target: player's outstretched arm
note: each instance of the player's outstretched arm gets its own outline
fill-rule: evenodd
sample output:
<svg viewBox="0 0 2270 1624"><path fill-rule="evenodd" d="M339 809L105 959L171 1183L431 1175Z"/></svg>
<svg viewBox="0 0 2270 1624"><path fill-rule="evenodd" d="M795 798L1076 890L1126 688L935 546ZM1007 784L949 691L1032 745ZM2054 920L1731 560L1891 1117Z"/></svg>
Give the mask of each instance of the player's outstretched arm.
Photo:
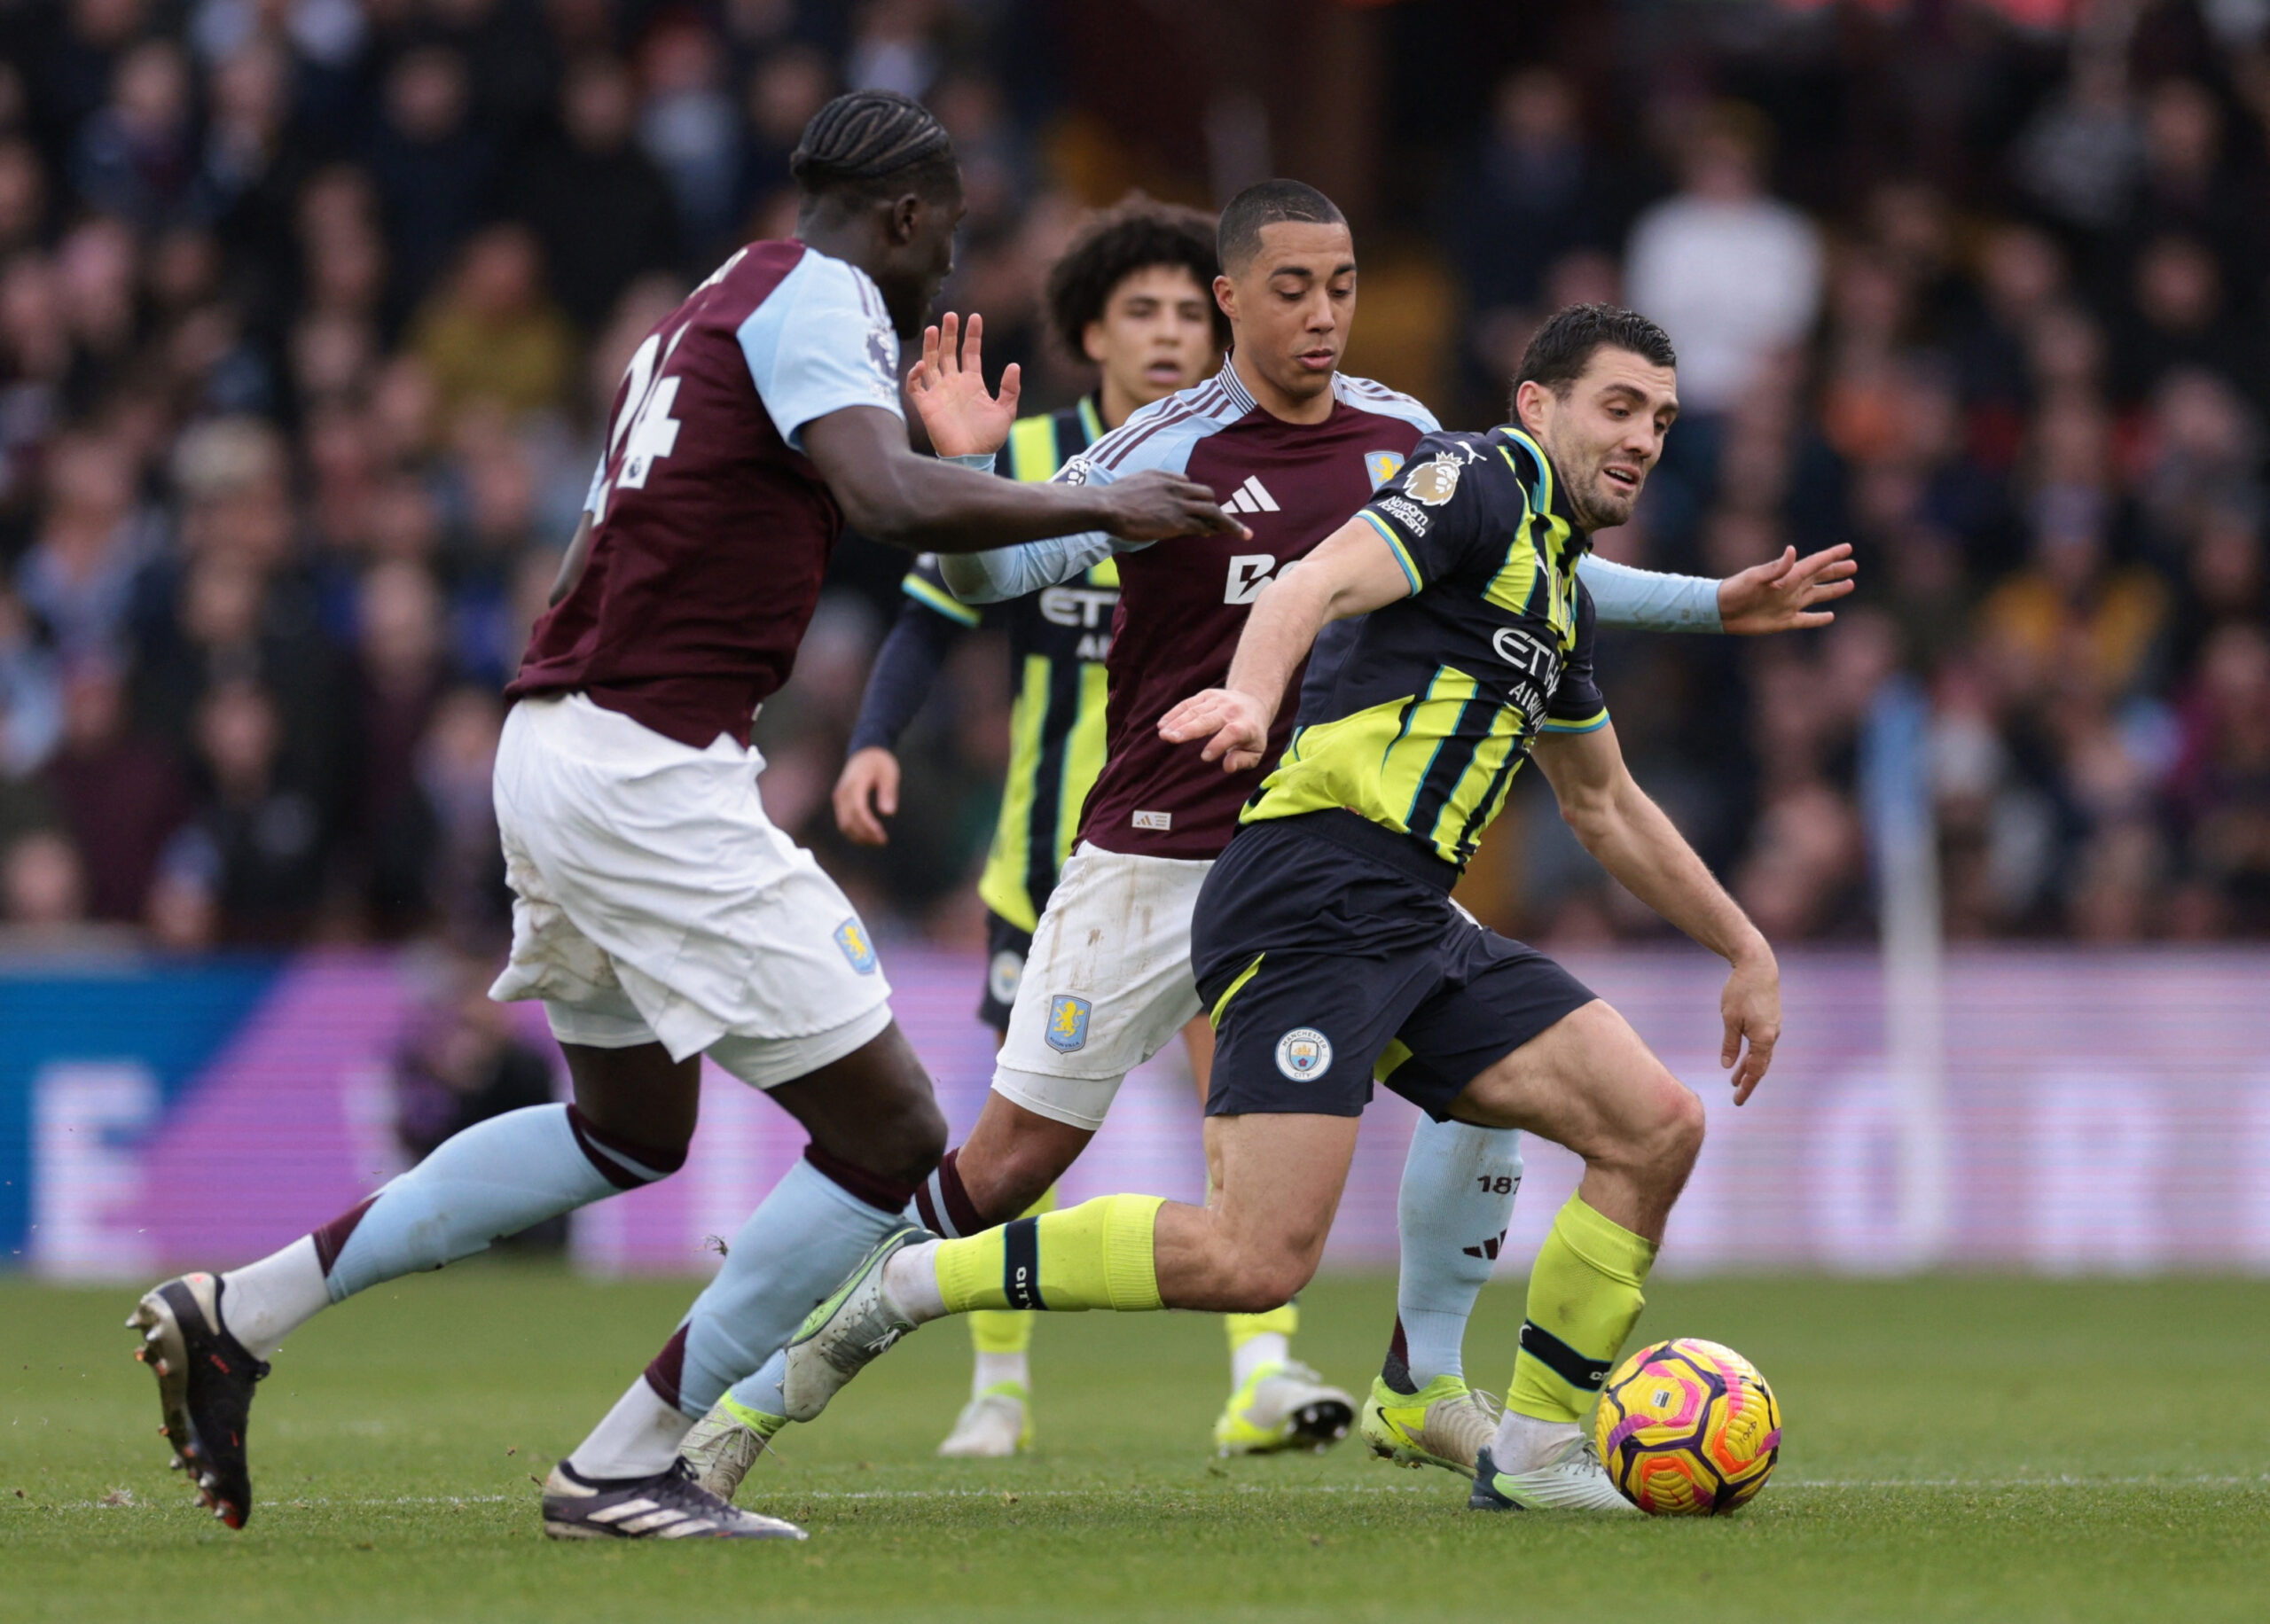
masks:
<svg viewBox="0 0 2270 1624"><path fill-rule="evenodd" d="M1178 744L1204 739L1203 760L1221 761L1225 771L1241 771L1259 763L1287 684L1327 622L1369 613L1411 594L1413 579L1375 528L1359 517L1343 525L1295 566L1287 566L1264 590L1249 613L1225 687L1204 691L1178 704L1162 718L1158 731L1166 741Z"/></svg>
<svg viewBox="0 0 2270 1624"><path fill-rule="evenodd" d="M1722 995L1722 1065L1733 1068L1734 1103L1742 1105L1767 1071L1781 1028L1778 965L1769 944L1665 816L1630 777L1611 723L1578 735L1546 733L1538 738L1531 754L1554 787L1562 816L1582 843L1616 879L1667 920L1729 962L1733 968Z"/></svg>
<svg viewBox="0 0 2270 1624"><path fill-rule="evenodd" d="M851 527L877 540L917 550L958 553L987 550L1052 536L1097 531L1139 541L1209 533L1244 534L1243 527L1220 509L1207 487L1178 476L1147 471L1106 486L1018 482L914 453L899 418L880 407L853 405L813 419L800 428L806 453L818 468Z"/></svg>
<svg viewBox="0 0 2270 1624"><path fill-rule="evenodd" d="M1857 570L1849 544L1839 544L1799 559L1790 549L1782 557L1721 580L1664 573L1623 565L1588 552L1579 563L1579 577L1592 595L1601 626L1663 632L1759 635L1827 625L1835 616L1822 606L1852 591Z"/></svg>
<svg viewBox="0 0 2270 1624"><path fill-rule="evenodd" d="M1091 567L1120 550L1111 536L1097 532L1049 538L1005 548L939 556L940 573L949 590L964 605L976 606L1009 601L1051 586L1076 580Z"/></svg>
<svg viewBox="0 0 2270 1624"><path fill-rule="evenodd" d="M1724 631L1735 635L1762 635L1826 626L1835 620L1834 612L1822 606L1853 591L1857 569L1850 543L1840 543L1799 558L1794 547L1787 547L1781 557L1723 579L1718 585L1718 606Z"/></svg>

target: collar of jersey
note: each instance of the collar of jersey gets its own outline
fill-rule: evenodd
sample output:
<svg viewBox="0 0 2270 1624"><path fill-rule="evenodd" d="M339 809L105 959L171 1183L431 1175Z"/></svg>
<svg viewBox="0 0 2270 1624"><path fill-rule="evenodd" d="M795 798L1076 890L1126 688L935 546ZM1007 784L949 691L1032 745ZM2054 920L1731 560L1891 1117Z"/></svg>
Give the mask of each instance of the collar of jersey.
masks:
<svg viewBox="0 0 2270 1624"><path fill-rule="evenodd" d="M1233 365L1226 358L1217 374L1215 379L1224 390L1241 417L1257 409L1257 402L1236 375Z"/></svg>
<svg viewBox="0 0 2270 1624"><path fill-rule="evenodd" d="M1513 424L1501 424L1490 432L1492 438L1500 439L1499 452L1512 465L1503 441L1510 441L1526 449L1542 469L1547 494L1546 511L1566 523L1570 538L1561 562L1567 565L1591 549L1591 535L1579 525L1569 503L1557 471L1539 444L1523 429Z"/></svg>
<svg viewBox="0 0 2270 1624"><path fill-rule="evenodd" d="M1232 363L1226 359L1212 380L1223 388L1237 415L1241 417L1259 409L1257 402L1238 377ZM1331 379L1331 392L1335 403L1341 403L1343 375L1335 371Z"/></svg>

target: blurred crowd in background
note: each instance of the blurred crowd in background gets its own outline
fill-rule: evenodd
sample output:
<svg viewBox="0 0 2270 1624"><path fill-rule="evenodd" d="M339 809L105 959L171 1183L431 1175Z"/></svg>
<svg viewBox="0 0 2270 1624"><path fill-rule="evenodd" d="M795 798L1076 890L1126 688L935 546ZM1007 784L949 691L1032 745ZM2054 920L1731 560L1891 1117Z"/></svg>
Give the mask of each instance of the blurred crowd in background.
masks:
<svg viewBox="0 0 2270 1624"><path fill-rule="evenodd" d="M1843 540L1859 550L1862 589L1828 633L1769 640L1604 638L1602 683L1634 769L1776 940L1866 937L1875 927L1858 760L1888 683L1924 696L1947 928L1955 937L2211 938L2270 931L2270 615L2264 554L2270 330L2270 3L1877 4L1207 5L1194 0L0 0L0 909L27 941L148 941L175 949L434 937L478 958L508 926L488 783L507 678L575 526L608 397L637 339L738 242L793 230L786 158L809 114L840 89L879 85L924 97L957 137L971 203L951 306L986 316L989 366L1022 360L1031 408L1065 403L1088 381L1043 342L1036 303L1045 268L1082 217L1132 186L1202 205L1272 169L1318 182L1349 206L1366 271L1350 368L1419 393L1453 426L1499 421L1508 370L1543 312L1578 298L1623 301L1662 321L1679 347L1685 410L1634 524L1601 544L1624 561L1710 574ZM968 636L904 747L909 808L880 852L837 838L826 798L904 559L851 536L790 684L760 720L768 808L842 878L878 929L965 943L1006 748L1007 669L998 644ZM1531 785L1488 844L1464 894L1493 922L1546 942L1643 938L1661 929L1572 847Z"/></svg>

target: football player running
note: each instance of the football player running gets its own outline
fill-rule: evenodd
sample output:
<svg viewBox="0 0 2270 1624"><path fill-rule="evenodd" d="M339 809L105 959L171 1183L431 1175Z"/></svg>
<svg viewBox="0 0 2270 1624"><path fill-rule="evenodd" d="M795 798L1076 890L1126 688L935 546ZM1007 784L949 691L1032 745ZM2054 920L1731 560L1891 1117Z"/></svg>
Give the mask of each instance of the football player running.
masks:
<svg viewBox="0 0 2270 1624"><path fill-rule="evenodd" d="M1199 889L1262 776L1249 767L1230 775L1160 740L1156 723L1181 697L1219 677L1262 589L1338 528L1436 424L1414 400L1336 370L1356 298L1353 242L1337 209L1312 187L1279 180L1248 189L1223 211L1218 297L1236 334L1232 360L1212 380L1138 414L1057 475L1063 482L1098 483L1144 468L1185 472L1209 483L1252 527L1247 542L1199 536L1140 550L1088 536L945 561L945 579L966 600L997 601L1067 579L1116 551L1123 597L1112 652L1109 759L1084 808L1080 839L1040 919L990 1095L975 1128L933 1175L937 1232L961 1238L1026 1212L1092 1138L1123 1077L1205 1006L1191 970L1189 923ZM1492 1123L1430 1119L1416 1130L1404 1174L1397 1327L1363 1420L1366 1440L1380 1454L1468 1472L1498 1422L1494 1402L1463 1380L1461 1332L1491 1267L1487 1246L1506 1230L1520 1173L1517 1133ZM1825 621L1820 605L1849 590L1849 548L1796 560L1793 555L1720 583L1583 564L1623 623L1696 629L1773 630ZM1286 1357L1280 1344L1252 1368L1216 1429L1224 1451L1321 1445L1346 1431L1353 1401ZM779 1359L732 1394L768 1435L787 1413ZM1316 668L1329 672L1359 629L1350 623L1325 633ZM986 441L957 439L954 423L924 413L940 449L982 449ZM1218 1136L1209 1135L1209 1164L1219 1189ZM1272 751L1290 733L1289 715L1275 724ZM729 1474L704 1480L730 1493ZM719 1428L750 1423L717 1414Z"/></svg>
<svg viewBox="0 0 2270 1624"><path fill-rule="evenodd" d="M1072 582L986 609L963 605L946 589L938 559L926 557L904 579L904 602L871 673L833 801L839 830L857 844L881 845L898 807L902 771L893 746L936 685L954 641L982 623L1004 633L1011 668L1010 760L995 832L977 888L986 909L986 961L977 1016L1002 1039L1035 926L1074 844L1081 808L1106 757L1107 655L1120 590L1115 561L1105 557ZM1144 406L1199 383L1218 365L1230 332L1210 291L1217 270L1212 217L1137 197L1104 214L1083 230L1049 271L1044 304L1049 330L1064 352L1097 368L1098 386L1068 408L1017 420L1008 433L998 471L1017 480L1043 480ZM948 1457L1007 1457L1031 1445L1030 1314L1004 1311L968 1317L975 1355L972 1394L937 1452ZM706 1471L712 1450L749 1447L753 1433L706 1425L688 1441L687 1456ZM1228 1317L1232 1359L1257 1335L1289 1331L1290 1308L1269 1316ZM1211 1027L1194 1019L1184 1035L1202 1101L1211 1047ZM763 1430L767 1419L727 1395L720 1409L747 1429ZM934 1178L916 1196L932 1227L943 1190ZM972 340L961 345L960 370L978 370L979 347Z"/></svg>
<svg viewBox="0 0 2270 1624"><path fill-rule="evenodd" d="M841 890L763 815L749 731L755 709L786 681L842 524L906 547L947 552L1097 529L1149 538L1240 530L1193 481L1164 476L1115 487L1020 485L912 453L898 402L898 336L917 332L950 268L963 189L946 130L907 98L870 90L836 98L814 116L791 163L804 196L795 239L753 244L733 255L646 337L618 391L604 455L548 613L534 629L498 752L494 794L515 908L513 949L492 996L541 999L568 1062L574 1103L514 1111L459 1133L377 1194L268 1258L222 1275L190 1274L155 1286L135 1310L175 1454L217 1517L241 1528L253 1505L245 1445L250 1402L277 1346L317 1312L372 1285L481 1252L496 1238L676 1171L695 1128L701 1056L769 1096L811 1134L809 1149L733 1238L725 1264L643 1375L543 1486L544 1526L554 1537L802 1537L791 1525L738 1510L697 1486L677 1456L685 1433L732 1382L777 1350L810 1304L887 1232L943 1148L945 1129L926 1074L890 1018L888 985L861 922Z"/></svg>
<svg viewBox="0 0 2270 1624"><path fill-rule="evenodd" d="M1585 1172L1536 1258L1507 1408L1475 1460L1471 1507L1628 1511L1577 1425L1636 1321L1668 1215L1701 1150L1704 1109L1613 1010L1544 955L1479 925L1448 894L1524 758L1537 759L1577 837L1619 882L1732 966L1721 1000L1723 1062L1739 1106L1766 1074L1781 1027L1778 966L1765 940L1624 768L1593 672L1593 605L1577 569L1593 531L1627 521L1677 413L1675 355L1662 329L1629 311L1585 305L1561 311L1533 339L1515 379L1512 422L1485 434L1431 433L1401 472L1294 573L1272 584L1247 622L1226 681L1172 707L1158 735L1234 777L1274 761L1196 902L1192 964L1218 1040L1207 1124L1217 1190L1206 1208L1134 1195L1106 1197L962 1240L904 1231L881 1243L788 1347L783 1391L792 1416L806 1418L892 1342L929 1319L983 1308L1244 1310L1285 1300L1314 1275L1375 1077L1438 1120L1535 1132L1578 1153ZM1284 746L1277 722L1287 689L1314 649L1295 730ZM1354 623L1343 657L1328 658L1319 633Z"/></svg>

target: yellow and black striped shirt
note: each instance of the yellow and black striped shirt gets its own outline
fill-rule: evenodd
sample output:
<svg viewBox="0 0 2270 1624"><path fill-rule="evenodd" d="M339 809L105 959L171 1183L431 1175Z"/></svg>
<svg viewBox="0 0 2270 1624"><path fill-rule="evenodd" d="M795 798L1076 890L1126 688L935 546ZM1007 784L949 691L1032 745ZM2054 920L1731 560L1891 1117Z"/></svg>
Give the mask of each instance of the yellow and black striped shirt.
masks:
<svg viewBox="0 0 2270 1624"><path fill-rule="evenodd" d="M1527 433L1507 426L1483 434L1439 433L1422 439L1401 469L1359 512L1395 552L1411 583L1412 596L1364 617L1327 671L1311 663L1292 742L1241 815L1248 823L1343 807L1411 839L1439 861L1461 869L1505 800L1511 781L1538 731L1585 732L1605 725L1609 716L1593 676L1592 604L1575 571L1590 540L1575 527L1548 459Z"/></svg>
<svg viewBox="0 0 2270 1624"><path fill-rule="evenodd" d="M1035 927L1078 829L1083 807L1106 756L1107 660L1120 590L1115 562L1107 558L1081 578L985 611L959 603L947 591L934 560L926 559L906 576L902 588L911 597L960 625L998 624L1009 638L1014 697L1011 715L1011 756L998 819L979 884L980 896L992 911L1028 933ZM1068 409L1017 421L998 466L1010 478L1043 481L1104 433L1094 396Z"/></svg>

